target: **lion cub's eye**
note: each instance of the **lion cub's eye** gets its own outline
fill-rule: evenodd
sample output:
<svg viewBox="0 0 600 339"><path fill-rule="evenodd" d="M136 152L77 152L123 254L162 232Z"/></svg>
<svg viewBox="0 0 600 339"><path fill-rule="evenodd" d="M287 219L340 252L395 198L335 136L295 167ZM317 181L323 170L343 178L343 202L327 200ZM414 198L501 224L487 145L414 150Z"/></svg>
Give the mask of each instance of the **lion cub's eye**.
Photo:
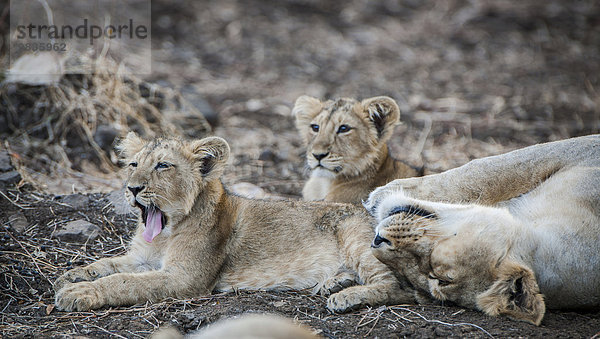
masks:
<svg viewBox="0 0 600 339"><path fill-rule="evenodd" d="M344 125L339 126L337 133L345 133L351 130L352 128L347 125L344 124Z"/></svg>
<svg viewBox="0 0 600 339"><path fill-rule="evenodd" d="M319 130L319 125L315 124L311 124L310 126L313 132L318 132Z"/></svg>
<svg viewBox="0 0 600 339"><path fill-rule="evenodd" d="M138 165L138 163L136 162L130 162L129 165L131 167L137 167Z"/></svg>
<svg viewBox="0 0 600 339"><path fill-rule="evenodd" d="M165 162L159 162L155 167L156 170L160 169L164 169L172 167L173 165L169 163Z"/></svg>

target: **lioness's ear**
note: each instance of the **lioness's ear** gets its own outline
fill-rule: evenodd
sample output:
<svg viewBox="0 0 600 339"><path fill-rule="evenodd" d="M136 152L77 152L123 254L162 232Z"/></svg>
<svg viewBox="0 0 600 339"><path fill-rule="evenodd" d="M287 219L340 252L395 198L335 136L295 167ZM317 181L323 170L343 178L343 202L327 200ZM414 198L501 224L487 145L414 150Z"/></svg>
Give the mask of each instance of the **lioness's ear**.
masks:
<svg viewBox="0 0 600 339"><path fill-rule="evenodd" d="M223 172L230 153L230 148L227 142L223 139L219 137L208 137L203 139L190 142L187 146L189 151L190 151L197 162L198 171L200 172L203 177L214 178L220 177Z"/></svg>
<svg viewBox="0 0 600 339"><path fill-rule="evenodd" d="M293 108L292 113L296 119L296 126L301 132L307 130L308 127L311 121L322 109L322 103L319 99L305 95L298 97Z"/></svg>
<svg viewBox="0 0 600 339"><path fill-rule="evenodd" d="M532 324L539 325L545 313L545 304L533 272L529 268L514 262L507 260L500 265L496 282L486 291L477 296L477 306L486 313L492 315L506 315L514 319L534 323Z"/></svg>
<svg viewBox="0 0 600 339"><path fill-rule="evenodd" d="M395 126L398 122L400 118L400 111L398 105L392 98L385 96L380 96L363 100L361 104L363 112L373 124L378 134L378 138L382 141L387 141L391 135Z"/></svg>
<svg viewBox="0 0 600 339"><path fill-rule="evenodd" d="M138 136L135 132L132 131L127 134L128 135L124 138L117 144L116 149L117 152L122 159L128 159L132 157L137 153L145 146L147 142Z"/></svg>

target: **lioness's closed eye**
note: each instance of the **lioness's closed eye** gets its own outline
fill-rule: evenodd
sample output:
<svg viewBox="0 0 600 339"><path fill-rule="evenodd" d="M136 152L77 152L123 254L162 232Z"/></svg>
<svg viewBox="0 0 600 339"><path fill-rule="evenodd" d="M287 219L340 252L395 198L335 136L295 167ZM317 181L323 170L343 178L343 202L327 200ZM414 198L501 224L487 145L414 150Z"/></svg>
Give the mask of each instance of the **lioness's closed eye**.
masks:
<svg viewBox="0 0 600 339"><path fill-rule="evenodd" d="M391 157L388 152L387 142L391 138L394 128L399 123L400 113L398 106L394 100L386 96L375 97L361 101L345 98L323 102L313 97L301 96L296 101L293 111L296 121L296 126L303 138L306 145L306 162L312 173L303 190L303 199L308 200L321 200L342 202L359 203L364 200L373 189L395 179L411 177L422 174L421 171Z"/></svg>
<svg viewBox="0 0 600 339"><path fill-rule="evenodd" d="M328 308L334 311L346 311L360 306L412 301L412 294L401 290L391 271L371 254L368 246L373 234L371 217L361 207L343 204L309 202L254 200L232 195L226 191L220 179L230 152L226 140L216 137L192 141L163 138L146 141L131 132L119 145L120 153L127 168L126 197L139 211L138 227L126 255L102 259L87 266L66 272L55 282L56 302L59 309L84 311L108 305L128 305L172 297L182 298L235 289L310 289L328 296ZM359 283L363 285L347 287Z"/></svg>

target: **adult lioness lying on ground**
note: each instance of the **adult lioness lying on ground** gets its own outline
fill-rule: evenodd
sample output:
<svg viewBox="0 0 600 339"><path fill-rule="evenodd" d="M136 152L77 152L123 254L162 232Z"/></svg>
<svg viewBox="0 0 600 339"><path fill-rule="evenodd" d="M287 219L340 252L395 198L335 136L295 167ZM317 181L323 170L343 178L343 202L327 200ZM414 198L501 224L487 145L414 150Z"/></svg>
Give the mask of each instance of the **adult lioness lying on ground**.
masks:
<svg viewBox="0 0 600 339"><path fill-rule="evenodd" d="M167 139L157 139L148 143L131 132L120 146L122 154L128 164L127 199L141 210L138 227L127 255L103 259L84 267L70 270L56 281L56 304L59 309L83 311L109 305L128 305L171 297L183 298L207 294L214 290L225 291L235 289L299 289L314 288L326 294L337 291L329 297L327 307L334 311L345 311L358 306L401 302L411 300L407 293L399 289L397 281L389 269L371 254L369 246L373 234L372 219L362 207L344 204L284 201L252 200L228 194L220 179L229 155L229 147L225 140L215 137L189 142ZM350 287L339 291L347 281L356 279L363 285Z"/></svg>
<svg viewBox="0 0 600 339"><path fill-rule="evenodd" d="M389 154L387 143L391 136L400 116L399 108L393 99L383 96L366 99L361 102L345 98L323 102L313 97L301 96L296 101L293 111L297 128L301 134L307 147L306 154L307 163L312 171L310 179L306 183L303 190L303 200L320 200L342 202L359 203L366 199L372 190L395 179L422 175L421 171L415 169L400 161L393 159Z"/></svg>
<svg viewBox="0 0 600 339"><path fill-rule="evenodd" d="M505 315L539 325L546 308L587 308L600 306L600 135L595 135L538 145L501 155L473 161L461 167L436 175L394 181L374 191L365 205L379 220L373 245L375 256L411 282L416 288L429 292L435 299L452 301L466 307L477 308L491 315Z"/></svg>

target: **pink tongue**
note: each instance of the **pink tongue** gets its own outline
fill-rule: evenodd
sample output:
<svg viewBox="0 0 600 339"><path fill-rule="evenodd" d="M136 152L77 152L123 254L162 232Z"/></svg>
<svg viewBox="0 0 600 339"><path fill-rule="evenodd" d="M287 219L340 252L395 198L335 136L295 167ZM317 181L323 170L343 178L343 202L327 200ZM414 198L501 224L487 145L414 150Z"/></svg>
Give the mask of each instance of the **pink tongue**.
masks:
<svg viewBox="0 0 600 339"><path fill-rule="evenodd" d="M143 237L146 241L150 243L157 235L161 233L162 227L162 214L160 210L153 208L149 208L147 217L146 221L146 225L145 229L143 233Z"/></svg>

